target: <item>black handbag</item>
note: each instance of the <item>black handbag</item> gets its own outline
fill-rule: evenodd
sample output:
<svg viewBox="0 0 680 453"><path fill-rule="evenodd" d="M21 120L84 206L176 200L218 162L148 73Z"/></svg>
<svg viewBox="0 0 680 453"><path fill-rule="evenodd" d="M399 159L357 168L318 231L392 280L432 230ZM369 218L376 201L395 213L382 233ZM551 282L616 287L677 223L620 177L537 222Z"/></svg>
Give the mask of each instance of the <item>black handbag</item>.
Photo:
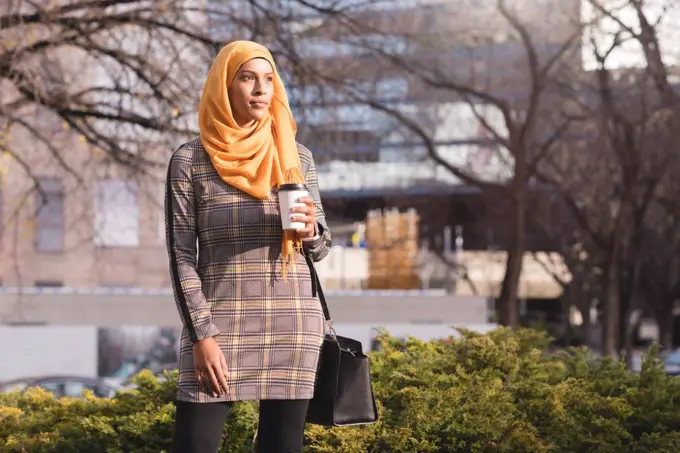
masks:
<svg viewBox="0 0 680 453"><path fill-rule="evenodd" d="M309 267L312 280L313 296L318 295L329 330L325 336L321 351L316 380L314 395L310 402L306 420L309 423L326 426L344 426L376 423L378 419L378 413L372 389L368 356L363 353L361 342L337 335L332 326L332 321L317 272L310 257L305 254L305 258Z"/></svg>

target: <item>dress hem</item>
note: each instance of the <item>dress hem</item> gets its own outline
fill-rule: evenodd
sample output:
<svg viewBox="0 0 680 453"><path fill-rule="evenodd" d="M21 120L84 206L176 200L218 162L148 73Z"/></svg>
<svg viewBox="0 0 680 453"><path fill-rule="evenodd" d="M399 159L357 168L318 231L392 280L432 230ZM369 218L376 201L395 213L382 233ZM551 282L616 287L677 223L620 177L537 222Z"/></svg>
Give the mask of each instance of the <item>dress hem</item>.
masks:
<svg viewBox="0 0 680 453"><path fill-rule="evenodd" d="M175 397L176 401L179 401L191 403L215 403L232 402L251 401L274 400L311 400L313 396L313 391L299 392L291 396L279 394L273 395L248 396L236 398L229 395L215 398L202 394L189 393L180 389L177 390ZM288 389L287 385L286 387L281 387Z"/></svg>

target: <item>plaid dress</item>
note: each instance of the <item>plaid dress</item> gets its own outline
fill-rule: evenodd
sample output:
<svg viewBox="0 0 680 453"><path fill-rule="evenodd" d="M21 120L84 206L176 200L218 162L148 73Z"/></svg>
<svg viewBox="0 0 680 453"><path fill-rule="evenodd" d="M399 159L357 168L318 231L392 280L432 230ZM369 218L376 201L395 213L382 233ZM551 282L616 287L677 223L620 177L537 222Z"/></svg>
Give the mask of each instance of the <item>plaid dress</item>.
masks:
<svg viewBox="0 0 680 453"><path fill-rule="evenodd" d="M180 345L178 400L192 402L207 402L276 399L310 399L313 395L318 360L324 333L323 313L318 299L313 297L309 269L301 255L285 281L282 275L281 247L282 231L277 193L275 189L268 200L257 199L227 184L219 177L198 138L179 148L171 158L167 174L165 204L166 216L166 235L172 284L177 307L184 327ZM198 384L193 365L192 342L214 336L224 354L229 372L227 395L212 399ZM327 255L330 245L330 231L327 227L319 196L315 166L310 151L298 145L302 168L310 193L315 201L319 238L303 245L306 252L317 262Z"/></svg>

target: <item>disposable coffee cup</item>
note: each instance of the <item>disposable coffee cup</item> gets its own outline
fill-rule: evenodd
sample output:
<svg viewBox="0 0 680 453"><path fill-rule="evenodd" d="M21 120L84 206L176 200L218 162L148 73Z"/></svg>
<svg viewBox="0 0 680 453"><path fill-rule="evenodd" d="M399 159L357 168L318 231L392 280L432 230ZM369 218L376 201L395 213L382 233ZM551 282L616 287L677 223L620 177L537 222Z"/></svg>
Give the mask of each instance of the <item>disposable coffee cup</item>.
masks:
<svg viewBox="0 0 680 453"><path fill-rule="evenodd" d="M298 200L302 198L307 197L309 193L305 184L284 184L279 187L278 193L280 212L281 216L282 226L283 230L299 230L305 228L305 223L294 219L298 216L302 216L305 214L297 213L291 213L291 208L306 205Z"/></svg>

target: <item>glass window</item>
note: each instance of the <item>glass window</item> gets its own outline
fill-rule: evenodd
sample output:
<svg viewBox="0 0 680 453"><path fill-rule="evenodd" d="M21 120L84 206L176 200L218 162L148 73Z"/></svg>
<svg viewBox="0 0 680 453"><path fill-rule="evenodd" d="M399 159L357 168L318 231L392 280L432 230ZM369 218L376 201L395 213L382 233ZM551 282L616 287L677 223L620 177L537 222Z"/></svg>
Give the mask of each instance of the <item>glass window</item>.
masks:
<svg viewBox="0 0 680 453"><path fill-rule="evenodd" d="M664 360L665 364L668 365L680 365L680 350L676 350L668 354Z"/></svg>
<svg viewBox="0 0 680 453"><path fill-rule="evenodd" d="M403 77L391 77L379 80L376 84L376 97L380 100L403 100L407 98L408 92L408 81Z"/></svg>
<svg viewBox="0 0 680 453"><path fill-rule="evenodd" d="M366 162L374 162L378 161L381 138L369 131L359 130L342 130L323 128L315 128L313 129L303 129L304 136L308 146L315 154L315 161L320 164L326 162L334 160Z"/></svg>
<svg viewBox="0 0 680 453"><path fill-rule="evenodd" d="M338 42L328 39L315 37L302 40L299 45L301 56L306 58L319 57L330 57L344 55L349 55L355 52L355 47L350 44Z"/></svg>
<svg viewBox="0 0 680 453"><path fill-rule="evenodd" d="M36 195L36 250L40 252L59 252L63 251L64 245L64 192L62 181L56 178L40 178Z"/></svg>
<svg viewBox="0 0 680 453"><path fill-rule="evenodd" d="M34 284L36 288L59 288L64 286L61 282L55 281L41 280L37 280Z"/></svg>
<svg viewBox="0 0 680 453"><path fill-rule="evenodd" d="M2 387L2 391L6 393L20 392L26 389L29 386L24 382L12 382L14 383L7 384Z"/></svg>
<svg viewBox="0 0 680 453"><path fill-rule="evenodd" d="M39 387L53 394L55 397L60 398L64 396L63 384L58 382L50 381L44 381L39 384Z"/></svg>
<svg viewBox="0 0 680 453"><path fill-rule="evenodd" d="M63 392L64 396L69 397L83 397L83 392L86 388L84 384L80 382L74 381L66 381L63 386Z"/></svg>
<svg viewBox="0 0 680 453"><path fill-rule="evenodd" d="M140 242L139 221L140 212L138 186L134 181L120 180L102 180L97 183L94 202L95 208L95 244L100 247L138 247Z"/></svg>

